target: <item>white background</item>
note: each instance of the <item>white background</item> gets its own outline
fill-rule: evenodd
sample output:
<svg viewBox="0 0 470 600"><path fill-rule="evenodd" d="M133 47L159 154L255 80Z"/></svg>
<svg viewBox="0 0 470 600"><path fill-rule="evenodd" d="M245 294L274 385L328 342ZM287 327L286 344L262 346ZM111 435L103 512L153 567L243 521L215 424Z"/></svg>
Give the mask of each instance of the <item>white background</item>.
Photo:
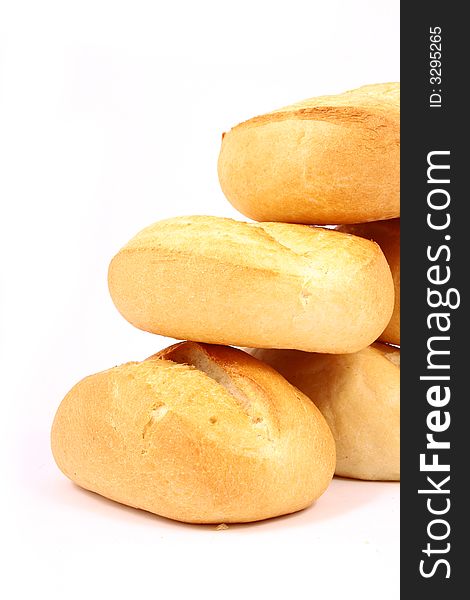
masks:
<svg viewBox="0 0 470 600"><path fill-rule="evenodd" d="M71 386L86 375L125 361L143 359L171 341L135 330L119 316L108 295L106 278L109 259L139 229L161 218L183 214L211 214L241 218L223 197L218 185L216 164L222 132L244 119L314 95L339 92L368 83L399 80L399 4L397 0L313 1L185 1L173 2L31 1L0 1L0 216L1 306L0 317L2 508L2 540L7 554L0 583L4 598L227 598L398 598L398 484L336 480L314 507L295 515L253 525L231 526L228 530L184 525L121 506L74 487L54 466L49 447L49 430L57 405Z"/></svg>

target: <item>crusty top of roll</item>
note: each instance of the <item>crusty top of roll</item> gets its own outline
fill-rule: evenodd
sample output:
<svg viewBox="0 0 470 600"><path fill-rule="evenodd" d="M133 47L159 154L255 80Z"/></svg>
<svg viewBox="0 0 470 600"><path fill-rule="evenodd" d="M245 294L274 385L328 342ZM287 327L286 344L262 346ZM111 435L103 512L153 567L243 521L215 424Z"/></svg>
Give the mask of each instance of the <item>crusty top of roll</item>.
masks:
<svg viewBox="0 0 470 600"><path fill-rule="evenodd" d="M232 129L240 128L288 118L320 120L323 118L334 121L337 119L339 124L345 124L349 121L353 122L359 120L363 117L368 118L375 113L385 115L396 114L400 106L400 86L397 82L367 85L335 95L328 95L310 98L250 119L239 124ZM361 109L366 109L362 115Z"/></svg>
<svg viewBox="0 0 470 600"><path fill-rule="evenodd" d="M85 378L69 392L59 408L52 428L52 449L57 464L66 475L79 485L117 501L177 520L199 523L244 522L267 518L302 509L323 493L332 477L335 461L334 441L325 420L307 398L267 365L236 349L185 342L166 349L140 363L128 363Z"/></svg>
<svg viewBox="0 0 470 600"><path fill-rule="evenodd" d="M389 268L379 247L371 241L330 230L282 223L245 223L217 217L193 216L175 218L156 223L139 233L112 260L109 271L109 287L114 302L125 318L141 329L179 339L191 339L203 342L241 346L295 348L312 351L339 352L354 352L375 340L389 320L393 305L393 285Z"/></svg>
<svg viewBox="0 0 470 600"><path fill-rule="evenodd" d="M246 267L272 271L286 271L286 262L289 266L302 271L308 261L315 261L315 267L332 269L335 265L338 272L350 268L360 269L370 263L380 252L379 246L367 240L340 234L335 230L280 223L249 223L221 217L195 215L175 217L157 222L145 228L127 243L123 250L127 251L160 249L164 248L165 252L188 256L194 260L198 257L216 256L218 260L241 267Z"/></svg>

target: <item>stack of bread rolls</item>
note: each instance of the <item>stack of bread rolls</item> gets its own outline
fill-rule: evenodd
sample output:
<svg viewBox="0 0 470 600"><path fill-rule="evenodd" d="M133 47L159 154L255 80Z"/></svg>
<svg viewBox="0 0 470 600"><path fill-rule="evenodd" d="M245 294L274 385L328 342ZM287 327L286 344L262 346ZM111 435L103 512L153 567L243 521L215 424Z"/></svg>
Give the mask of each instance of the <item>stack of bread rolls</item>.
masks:
<svg viewBox="0 0 470 600"><path fill-rule="evenodd" d="M70 391L59 406L52 428L52 450L59 468L77 484L119 502L177 520L196 523L221 523L254 521L293 512L308 506L325 491L334 475L373 480L399 480L399 370L400 356L399 289L399 84L369 85L343 94L310 99L242 123L223 136L218 168L221 187L230 202L255 223L207 216L184 216L157 222L137 234L113 257L109 269L109 289L116 307L127 320L139 329L182 341L141 362L131 362L85 378Z"/></svg>

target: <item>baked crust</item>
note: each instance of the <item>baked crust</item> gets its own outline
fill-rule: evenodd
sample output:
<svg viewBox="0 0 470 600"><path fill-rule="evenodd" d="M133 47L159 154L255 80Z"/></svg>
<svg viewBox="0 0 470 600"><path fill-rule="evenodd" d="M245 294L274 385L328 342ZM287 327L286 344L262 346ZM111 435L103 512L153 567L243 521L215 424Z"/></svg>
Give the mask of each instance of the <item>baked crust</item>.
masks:
<svg viewBox="0 0 470 600"><path fill-rule="evenodd" d="M307 398L271 368L242 351L230 348L185 342L171 347L142 362L128 363L86 378L76 385L66 396L58 409L52 428L52 448L55 460L64 474L80 486L119 502L177 520L195 523L221 523L254 521L297 511L309 505L324 492L334 474L335 448L331 433L322 415Z"/></svg>
<svg viewBox="0 0 470 600"><path fill-rule="evenodd" d="M286 348L335 353L354 352L376 340L389 321L393 307L393 282L388 265L378 245L358 237L326 229L279 223L245 223L218 217L193 216L175 218L156 223L140 232L112 260L109 270L109 289L116 307L127 320L140 329L174 338L239 346Z"/></svg>
<svg viewBox="0 0 470 600"><path fill-rule="evenodd" d="M259 221L275 221L310 224L338 224L364 222L399 217L400 144L399 83L369 85L337 95L312 98L246 121L235 127L223 136L218 165L219 180L224 193L233 206L245 215Z"/></svg>
<svg viewBox="0 0 470 600"><path fill-rule="evenodd" d="M336 442L337 458L336 475L369 480L400 480L400 349L377 343L356 353L345 355L333 355L309 353L287 350L274 350L262 349L250 351L253 355L269 364L310 398L320 410L330 427Z"/></svg>
<svg viewBox="0 0 470 600"><path fill-rule="evenodd" d="M395 293L395 301L393 313L389 323L379 338L380 341L400 346L400 219L389 220L360 224L339 226L337 230L372 240L379 244L389 265L393 278Z"/></svg>

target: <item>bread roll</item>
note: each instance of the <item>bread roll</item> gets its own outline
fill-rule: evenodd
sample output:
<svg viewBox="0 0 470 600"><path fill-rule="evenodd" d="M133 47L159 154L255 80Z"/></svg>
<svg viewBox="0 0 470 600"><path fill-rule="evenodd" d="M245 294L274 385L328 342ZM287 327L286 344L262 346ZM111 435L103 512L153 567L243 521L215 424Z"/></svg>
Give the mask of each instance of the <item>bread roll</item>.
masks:
<svg viewBox="0 0 470 600"><path fill-rule="evenodd" d="M400 121L399 108L399 83L389 83L366 86L338 95L313 98L246 121L224 134L218 164L219 179L223 192L234 207L250 218L261 221L277 221L310 224L343 224L394 218L400 215L399 198Z"/></svg>
<svg viewBox="0 0 470 600"><path fill-rule="evenodd" d="M400 350L378 343L356 353L347 355L330 355L278 350L252 350L253 355L271 365L312 400L323 414L331 429L336 442L337 460L336 475L367 480L400 480L400 399Z"/></svg>
<svg viewBox="0 0 470 600"><path fill-rule="evenodd" d="M385 256L390 267L393 279L395 291L395 303L393 313L389 323L379 338L380 341L400 346L400 219L389 220L360 224L339 226L338 230L372 240L379 244Z"/></svg>
<svg viewBox="0 0 470 600"><path fill-rule="evenodd" d="M302 394L271 368L242 351L231 348L186 342L171 347L142 362L129 363L85 378L69 392L58 409L52 429L52 448L55 460L64 474L82 487L119 502L177 520L194 523L221 523L254 521L297 511L308 506L325 491L333 475L335 460L334 442L330 430L317 408Z"/></svg>
<svg viewBox="0 0 470 600"><path fill-rule="evenodd" d="M156 223L138 234L112 260L109 271L109 287L114 303L123 316L138 328L173 338L239 346L289 348L327 352L353 352L368 345L378 337L390 319L393 307L393 284L390 270L380 249L375 243L331 230L279 223L245 223L222 218L201 216L175 218Z"/></svg>

